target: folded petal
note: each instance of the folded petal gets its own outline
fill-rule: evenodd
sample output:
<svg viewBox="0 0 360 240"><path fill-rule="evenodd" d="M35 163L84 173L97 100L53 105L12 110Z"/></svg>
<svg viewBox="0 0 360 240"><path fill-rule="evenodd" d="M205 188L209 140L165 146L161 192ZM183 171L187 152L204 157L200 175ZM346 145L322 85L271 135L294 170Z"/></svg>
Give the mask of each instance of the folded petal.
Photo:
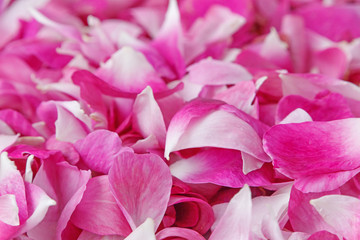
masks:
<svg viewBox="0 0 360 240"><path fill-rule="evenodd" d="M114 163L109 172L109 178L111 190L116 200L133 230L144 222L148 218L152 218L154 221L154 231L157 229L165 213L169 199L172 182L169 168L161 158L154 154L140 154L140 155L128 152L122 152Z"/></svg>
<svg viewBox="0 0 360 240"><path fill-rule="evenodd" d="M212 233L209 239L211 240L234 239L244 240L248 240L250 232L251 226L251 211L252 207L251 194L250 188L246 185L231 199L224 213L220 219L216 227Z"/></svg>
<svg viewBox="0 0 360 240"><path fill-rule="evenodd" d="M111 193L109 181L108 177L106 175L93 178L88 182L83 198L76 208L71 217L71 222L76 226L89 232L100 235L117 235L126 236L132 231L122 212L118 206L115 199Z"/></svg>

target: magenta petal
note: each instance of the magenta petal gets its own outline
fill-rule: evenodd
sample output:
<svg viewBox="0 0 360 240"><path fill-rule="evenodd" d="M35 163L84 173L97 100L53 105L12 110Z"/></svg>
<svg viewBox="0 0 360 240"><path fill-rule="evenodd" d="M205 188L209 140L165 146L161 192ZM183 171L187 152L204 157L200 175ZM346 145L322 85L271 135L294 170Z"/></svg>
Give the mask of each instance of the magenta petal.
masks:
<svg viewBox="0 0 360 240"><path fill-rule="evenodd" d="M339 239L336 235L324 230L322 231L320 231L315 233L310 236L307 240L339 240Z"/></svg>
<svg viewBox="0 0 360 240"><path fill-rule="evenodd" d="M170 172L168 167L161 158L153 154L142 154L140 155L128 152L122 152L114 163L109 172L109 176L110 186L116 200L133 230L148 218L152 218L154 221L155 230L157 229L165 213L169 199L172 182Z"/></svg>
<svg viewBox="0 0 360 240"><path fill-rule="evenodd" d="M251 192L249 187L246 184L231 200L228 205L224 213L217 224L209 239L210 240L236 239L249 239L250 230L251 226L251 208L252 210Z"/></svg>
<svg viewBox="0 0 360 240"><path fill-rule="evenodd" d="M166 228L160 231L156 234L157 239L162 240L164 240L170 238L180 238L186 240L205 240L205 238L197 232L191 229L174 227L169 227L171 228Z"/></svg>
<svg viewBox="0 0 360 240"><path fill-rule="evenodd" d="M79 203L71 217L71 222L78 227L95 234L104 235L110 235L115 234L123 236L127 236L131 231L131 229L111 192L108 176L100 176L91 179L88 183L81 202Z"/></svg>
<svg viewBox="0 0 360 240"><path fill-rule="evenodd" d="M297 108L300 108L306 111L311 117L315 121L327 121L340 119L353 117L353 115L345 97L337 93L326 93L322 94L318 94L314 100L309 100L301 96L295 95L290 95L285 97L281 99L278 105L277 112L277 121L281 121L283 119L291 112Z"/></svg>
<svg viewBox="0 0 360 240"><path fill-rule="evenodd" d="M74 144L81 157L84 162L91 170L107 174L109 170L114 161L117 157L122 148L122 143L120 137L116 133L106 130L96 130L88 135L83 139L78 141Z"/></svg>
<svg viewBox="0 0 360 240"><path fill-rule="evenodd" d="M274 161L274 166L280 170L283 174L295 179L324 174L353 170L360 166L359 155L360 157L360 147L358 139L360 132L360 128L354 127L360 125L360 120L355 118L339 120L325 122L309 122L277 125L270 129L264 136L264 147L266 152L271 156Z"/></svg>

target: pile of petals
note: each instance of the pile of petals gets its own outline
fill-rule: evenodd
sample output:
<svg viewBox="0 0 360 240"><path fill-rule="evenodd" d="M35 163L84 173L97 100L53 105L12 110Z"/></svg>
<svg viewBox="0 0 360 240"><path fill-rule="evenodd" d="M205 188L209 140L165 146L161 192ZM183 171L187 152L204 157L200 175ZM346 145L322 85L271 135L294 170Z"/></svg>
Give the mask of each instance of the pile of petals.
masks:
<svg viewBox="0 0 360 240"><path fill-rule="evenodd" d="M106 240L264 240L360 240L360 0L88 0L0 0L0 240Z"/></svg>

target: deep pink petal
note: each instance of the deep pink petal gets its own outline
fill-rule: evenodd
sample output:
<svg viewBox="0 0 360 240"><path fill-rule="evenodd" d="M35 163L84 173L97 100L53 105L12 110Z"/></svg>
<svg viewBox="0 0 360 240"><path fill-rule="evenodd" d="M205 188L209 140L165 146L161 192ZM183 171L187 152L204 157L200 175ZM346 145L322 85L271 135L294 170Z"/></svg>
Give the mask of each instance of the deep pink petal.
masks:
<svg viewBox="0 0 360 240"><path fill-rule="evenodd" d="M170 172L168 167L161 158L153 154L145 154L139 155L128 152L122 152L114 163L109 172L109 176L110 186L116 200L133 230L148 218L152 218L154 221L155 230L157 229L166 210L169 199L172 182Z"/></svg>
<svg viewBox="0 0 360 240"><path fill-rule="evenodd" d="M334 234L324 230L322 231L320 231L315 233L310 236L307 240L339 240L338 236L337 236Z"/></svg>
<svg viewBox="0 0 360 240"><path fill-rule="evenodd" d="M127 236L131 231L131 229L111 192L108 176L100 176L91 179L88 183L81 202L79 203L71 217L71 222L80 228L92 233L100 235L116 235Z"/></svg>
<svg viewBox="0 0 360 240"><path fill-rule="evenodd" d="M283 124L275 126L268 131L264 137L264 147L267 153L271 156L274 161L274 166L288 176L296 179L301 177L305 177L327 173L333 173L338 171L353 170L360 166L360 161L358 161L360 154L360 146L357 137L360 131L357 127L360 123L359 119L353 118L338 120L326 122L309 122L289 124Z"/></svg>

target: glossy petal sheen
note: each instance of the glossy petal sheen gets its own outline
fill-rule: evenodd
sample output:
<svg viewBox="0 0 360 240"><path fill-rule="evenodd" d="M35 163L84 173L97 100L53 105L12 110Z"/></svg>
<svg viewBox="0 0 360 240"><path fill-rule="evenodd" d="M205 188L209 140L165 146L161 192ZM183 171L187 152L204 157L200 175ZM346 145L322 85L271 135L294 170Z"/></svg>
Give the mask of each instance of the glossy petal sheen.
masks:
<svg viewBox="0 0 360 240"><path fill-rule="evenodd" d="M118 160L117 158L109 172L109 176L110 186L116 200L133 230L144 222L148 218L152 218L154 221L155 230L157 229L164 215L169 199L171 186L172 184L171 175L168 167L161 158L153 154L142 154L140 155L128 152L120 153Z"/></svg>

